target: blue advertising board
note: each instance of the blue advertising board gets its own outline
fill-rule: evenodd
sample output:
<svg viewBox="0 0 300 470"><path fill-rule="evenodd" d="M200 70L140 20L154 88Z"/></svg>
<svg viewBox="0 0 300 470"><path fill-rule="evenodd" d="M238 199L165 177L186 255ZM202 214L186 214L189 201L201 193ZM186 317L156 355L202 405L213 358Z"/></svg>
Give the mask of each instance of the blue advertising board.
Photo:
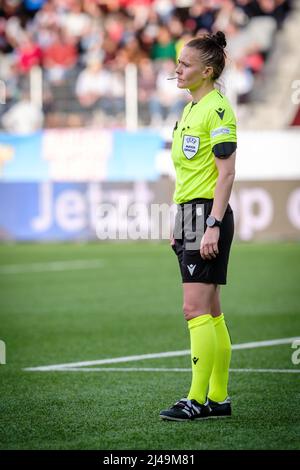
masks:
<svg viewBox="0 0 300 470"><path fill-rule="evenodd" d="M163 147L164 141L160 134L151 130L143 130L136 132L127 132L123 130L87 129L52 129L29 135L11 135L0 133L0 181L12 181L25 182L50 181L69 182L78 181L82 182L91 181L122 181L155 180L160 176L156 163L156 157Z"/></svg>

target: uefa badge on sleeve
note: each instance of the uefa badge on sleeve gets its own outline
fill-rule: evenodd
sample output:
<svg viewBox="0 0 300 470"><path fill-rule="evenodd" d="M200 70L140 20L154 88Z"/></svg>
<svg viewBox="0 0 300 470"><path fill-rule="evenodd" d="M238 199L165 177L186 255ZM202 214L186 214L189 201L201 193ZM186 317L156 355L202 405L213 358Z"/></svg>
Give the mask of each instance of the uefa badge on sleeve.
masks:
<svg viewBox="0 0 300 470"><path fill-rule="evenodd" d="M196 155L199 149L200 145L200 138L198 137L188 135L184 135L182 149L184 154L186 158L190 160L191 159Z"/></svg>

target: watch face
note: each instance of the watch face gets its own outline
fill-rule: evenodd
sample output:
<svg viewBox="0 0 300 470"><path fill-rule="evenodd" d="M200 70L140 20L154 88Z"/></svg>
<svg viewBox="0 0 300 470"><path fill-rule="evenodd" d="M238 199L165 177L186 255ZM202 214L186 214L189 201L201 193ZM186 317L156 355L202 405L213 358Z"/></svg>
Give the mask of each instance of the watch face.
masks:
<svg viewBox="0 0 300 470"><path fill-rule="evenodd" d="M207 219L206 223L208 227L213 227L215 224L215 218L213 216L209 216Z"/></svg>

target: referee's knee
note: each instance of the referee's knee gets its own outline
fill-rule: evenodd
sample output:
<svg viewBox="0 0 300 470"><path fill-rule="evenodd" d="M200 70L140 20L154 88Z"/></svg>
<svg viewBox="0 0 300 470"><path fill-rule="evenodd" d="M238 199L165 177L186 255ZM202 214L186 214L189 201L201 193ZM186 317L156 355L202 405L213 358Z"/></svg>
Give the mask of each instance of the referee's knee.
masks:
<svg viewBox="0 0 300 470"><path fill-rule="evenodd" d="M202 314L203 314L199 308L200 307L192 303L185 302L183 305L183 311L185 320L188 321Z"/></svg>
<svg viewBox="0 0 300 470"><path fill-rule="evenodd" d="M185 319L186 320L188 321L199 316L204 315L211 314L211 310L209 306L203 303L200 304L196 302L191 302L185 301L183 305L183 311Z"/></svg>

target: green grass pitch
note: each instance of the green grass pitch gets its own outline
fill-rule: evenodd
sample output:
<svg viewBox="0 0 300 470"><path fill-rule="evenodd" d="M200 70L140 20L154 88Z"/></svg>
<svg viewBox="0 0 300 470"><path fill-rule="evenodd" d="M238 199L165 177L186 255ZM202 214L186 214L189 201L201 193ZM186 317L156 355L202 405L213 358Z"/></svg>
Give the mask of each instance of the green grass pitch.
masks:
<svg viewBox="0 0 300 470"><path fill-rule="evenodd" d="M232 372L230 376L230 393L233 403L233 415L231 419L181 423L159 421L159 411L188 393L191 376L189 371L152 372L148 371L60 371L32 372L22 370L29 367L183 350L190 348L188 332L181 310L181 288L176 258L166 243L122 243L14 245L0 245L0 339L6 343L6 365L0 365L0 449L144 449L148 450L253 449L299 449L300 437L300 373ZM223 307L234 344L300 336L300 244L239 244L233 246L228 282L222 293ZM300 365L293 364L291 343L275 346L233 351L231 368L236 369L300 369ZM190 368L190 359L187 355L104 365L100 367ZM49 262L99 259L99 266L80 269L49 270ZM12 265L12 271L7 272L7 265ZM36 263L42 263L35 272Z"/></svg>

